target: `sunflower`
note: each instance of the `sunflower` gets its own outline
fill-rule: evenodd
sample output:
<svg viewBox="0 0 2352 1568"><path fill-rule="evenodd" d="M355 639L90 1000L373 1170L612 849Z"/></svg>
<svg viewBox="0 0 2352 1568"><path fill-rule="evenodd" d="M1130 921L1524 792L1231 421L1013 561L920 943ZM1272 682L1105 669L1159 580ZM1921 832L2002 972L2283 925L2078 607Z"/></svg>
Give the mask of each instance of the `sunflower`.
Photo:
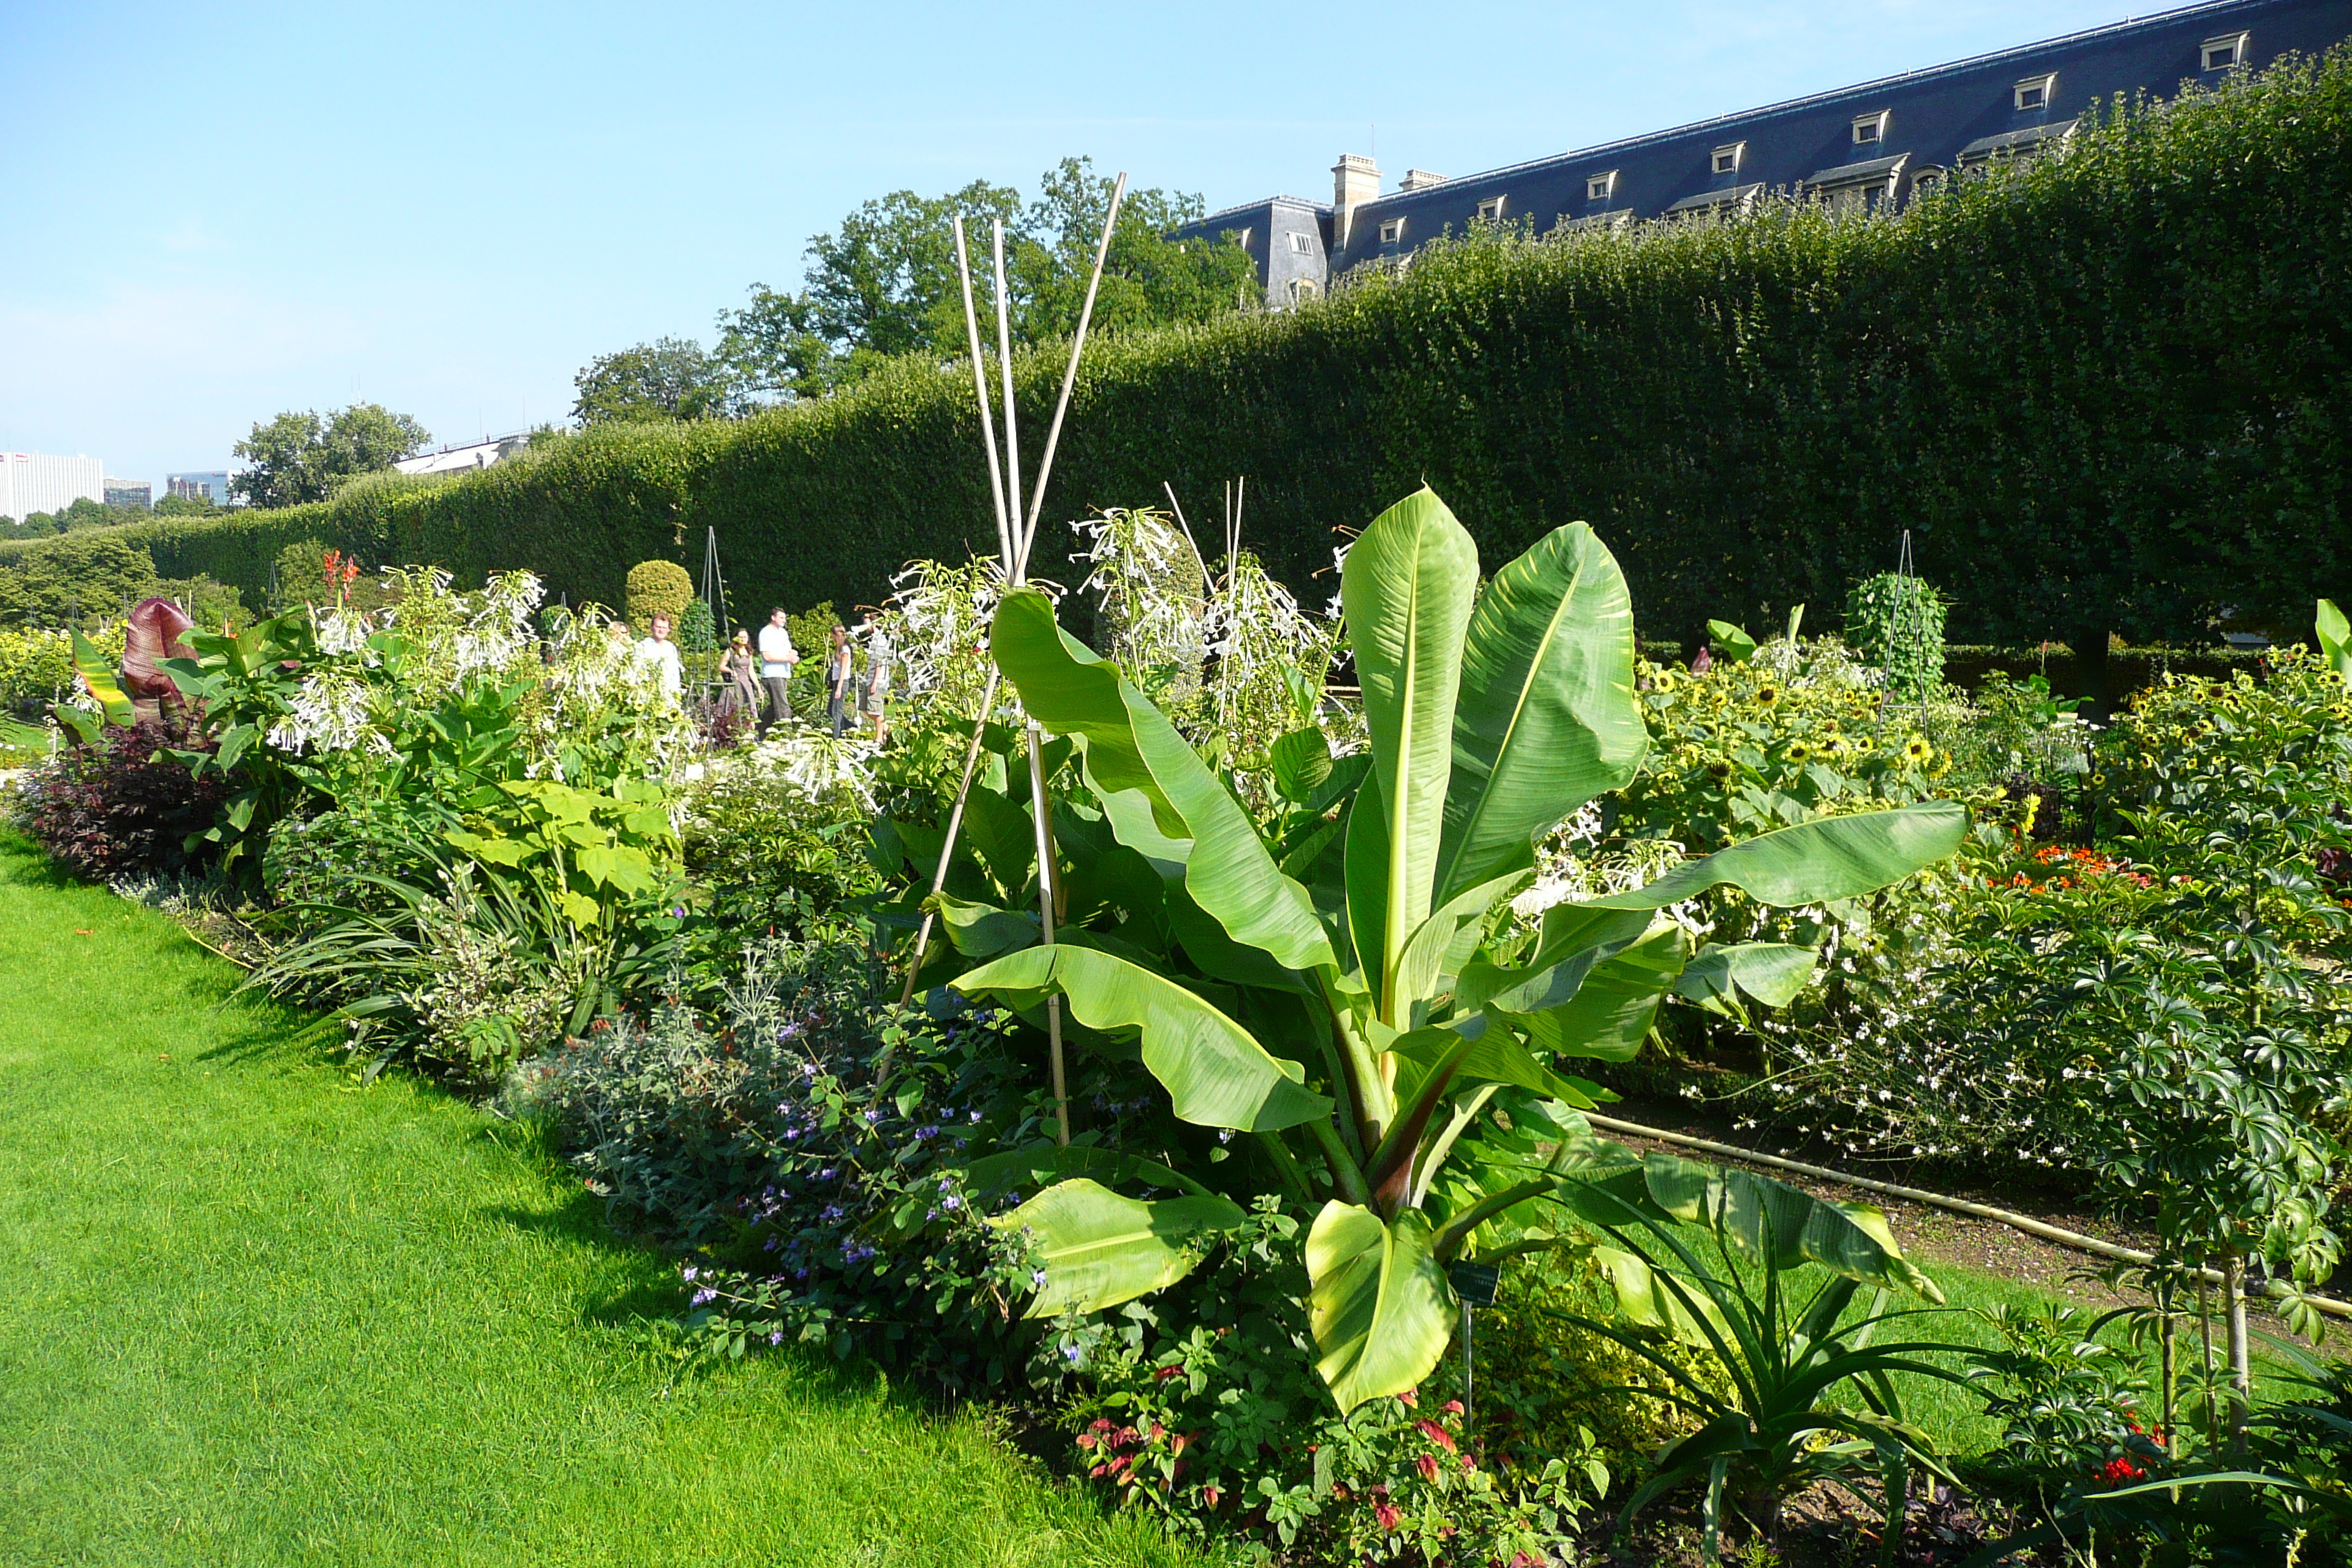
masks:
<svg viewBox="0 0 2352 1568"><path fill-rule="evenodd" d="M1709 777L1719 783L1726 781L1730 777L1733 770L1729 761L1720 757L1710 759L1705 765L1705 771Z"/></svg>
<svg viewBox="0 0 2352 1568"><path fill-rule="evenodd" d="M1902 753L1906 763L1916 766L1923 765L1934 757L1934 750L1925 739L1914 734L1905 743Z"/></svg>
<svg viewBox="0 0 2352 1568"><path fill-rule="evenodd" d="M1822 737L1820 742L1820 750L1825 757L1835 758L1843 753L1846 749L1846 743L1843 737L1832 731Z"/></svg>
<svg viewBox="0 0 2352 1568"><path fill-rule="evenodd" d="M1783 754L1790 763L1801 765L1808 762L1812 755L1812 749L1806 742L1800 740L1790 742Z"/></svg>
<svg viewBox="0 0 2352 1568"><path fill-rule="evenodd" d="M1759 688L1750 699L1752 705L1759 709L1769 710L1778 706L1780 700L1780 694L1776 686L1768 684Z"/></svg>

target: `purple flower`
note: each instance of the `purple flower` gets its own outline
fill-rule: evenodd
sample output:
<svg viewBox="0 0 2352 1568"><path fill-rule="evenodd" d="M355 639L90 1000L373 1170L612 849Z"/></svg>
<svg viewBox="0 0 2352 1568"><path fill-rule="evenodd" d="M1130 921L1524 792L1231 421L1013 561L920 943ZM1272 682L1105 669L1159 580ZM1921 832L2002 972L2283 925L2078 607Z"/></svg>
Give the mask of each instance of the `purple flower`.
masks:
<svg viewBox="0 0 2352 1568"><path fill-rule="evenodd" d="M1041 1268L1032 1270L1031 1280L1033 1289L1043 1289L1046 1280L1046 1271Z"/></svg>
<svg viewBox="0 0 2352 1568"><path fill-rule="evenodd" d="M941 1206L948 1211L953 1211L961 1207L961 1199L952 1194L949 1194L941 1200Z"/></svg>
<svg viewBox="0 0 2352 1568"><path fill-rule="evenodd" d="M772 1331L768 1338L768 1342L772 1346L780 1345L785 1337L782 1330Z"/></svg>
<svg viewBox="0 0 2352 1568"><path fill-rule="evenodd" d="M1081 1351L1076 1345L1068 1345L1064 1348L1063 1353L1066 1360L1073 1365L1076 1364L1081 1359Z"/></svg>
<svg viewBox="0 0 2352 1568"><path fill-rule="evenodd" d="M681 1273L683 1280L687 1282L691 1282L697 1279L699 1272L692 1266L682 1267Z"/></svg>
<svg viewBox="0 0 2352 1568"><path fill-rule="evenodd" d="M698 1307L716 1299L717 1291L708 1288L697 1290L691 1299L690 1305Z"/></svg>

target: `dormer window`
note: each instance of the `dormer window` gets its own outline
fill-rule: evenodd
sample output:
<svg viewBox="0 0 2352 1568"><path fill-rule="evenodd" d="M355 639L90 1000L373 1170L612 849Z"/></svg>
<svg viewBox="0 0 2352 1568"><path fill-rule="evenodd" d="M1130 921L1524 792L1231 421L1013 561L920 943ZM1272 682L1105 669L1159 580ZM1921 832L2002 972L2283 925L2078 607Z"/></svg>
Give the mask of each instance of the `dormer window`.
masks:
<svg viewBox="0 0 2352 1568"><path fill-rule="evenodd" d="M1503 216L1507 197L1499 195L1482 200L1477 204L1477 218L1482 221L1494 222L1499 221Z"/></svg>
<svg viewBox="0 0 2352 1568"><path fill-rule="evenodd" d="M1587 201L1605 201L1613 199L1619 171L1612 170L1604 173L1589 175L1587 179Z"/></svg>
<svg viewBox="0 0 2352 1568"><path fill-rule="evenodd" d="M2250 34L2243 32L2206 39L2200 47L2201 71L2208 72L2234 68L2244 63Z"/></svg>
<svg viewBox="0 0 2352 1568"><path fill-rule="evenodd" d="M1312 237L1303 232L1295 232L1290 235L1292 251L1296 254L1305 255L1312 253L1313 247Z"/></svg>
<svg viewBox="0 0 2352 1568"><path fill-rule="evenodd" d="M1874 113L1855 117L1852 122L1852 141L1854 145L1875 145L1884 140L1889 115L1885 110Z"/></svg>
<svg viewBox="0 0 2352 1568"><path fill-rule="evenodd" d="M2042 110L2048 106L2054 86L2055 77L2054 73L2020 81L2013 87L2013 109L2020 111Z"/></svg>
<svg viewBox="0 0 2352 1568"><path fill-rule="evenodd" d="M1714 148L1711 160L1711 173L1716 175L1737 174L1741 167L1744 158L1745 142L1741 142Z"/></svg>
<svg viewBox="0 0 2352 1568"><path fill-rule="evenodd" d="M1402 242L1405 228L1405 220L1402 217L1381 220L1379 228L1379 240L1381 245L1393 245Z"/></svg>

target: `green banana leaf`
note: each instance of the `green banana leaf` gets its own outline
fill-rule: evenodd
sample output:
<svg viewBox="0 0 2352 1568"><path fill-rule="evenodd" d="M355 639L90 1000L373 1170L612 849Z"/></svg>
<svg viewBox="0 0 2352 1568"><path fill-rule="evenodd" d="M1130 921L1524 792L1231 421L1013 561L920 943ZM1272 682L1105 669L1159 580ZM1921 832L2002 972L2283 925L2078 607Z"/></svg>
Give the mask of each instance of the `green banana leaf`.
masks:
<svg viewBox="0 0 2352 1568"><path fill-rule="evenodd" d="M1549 1053L1614 1061L1633 1060L1651 1028L1660 1002L1683 972L1687 946L1679 929L1668 924L1592 967L1568 1003L1538 1012L1508 1015L1509 1022L1524 1033L1530 1044Z"/></svg>
<svg viewBox="0 0 2352 1568"><path fill-rule="evenodd" d="M1061 1146L1047 1141L974 1159L966 1168L966 1180L972 1191L985 1194L1005 1191L1019 1184L1048 1186L1066 1178L1086 1176L1109 1187L1138 1181L1200 1195L1216 1195L1202 1184L1161 1163L1100 1146L1080 1143Z"/></svg>
<svg viewBox="0 0 2352 1568"><path fill-rule="evenodd" d="M1675 986L1675 994L1692 1001L1721 1007L1736 1006L1742 994L1771 1007L1786 1007L1801 994L1816 971L1818 956L1813 949L1783 943L1754 942L1736 944L1706 944L1688 962Z"/></svg>
<svg viewBox="0 0 2352 1568"><path fill-rule="evenodd" d="M76 629L71 634L74 667L89 694L99 703L108 724L127 728L136 722L137 716L132 698L122 688L114 660Z"/></svg>
<svg viewBox="0 0 2352 1568"><path fill-rule="evenodd" d="M1592 1182L1567 1181L1556 1191L1560 1202L1589 1223L1622 1226L1643 1213L1703 1226L1752 1260L1789 1269L1809 1262L1863 1284L1901 1288L1939 1305L1945 1300L1939 1289L1904 1257L1881 1211L1871 1205L1822 1199L1765 1176L1653 1152L1644 1156L1640 1169Z"/></svg>
<svg viewBox="0 0 2352 1568"><path fill-rule="evenodd" d="M1061 944L1030 948L999 959L949 983L966 995L994 995L1018 1010L1033 1006L1049 994L1061 994L1080 1023L1112 1035L1140 1035L1142 1062L1169 1092L1174 1115L1198 1125L1268 1132L1329 1116L1333 1101L1304 1087L1304 1068L1297 1062L1272 1056L1240 1025L1192 991L1122 958L1088 948Z"/></svg>
<svg viewBox="0 0 2352 1568"><path fill-rule="evenodd" d="M1433 1255L1434 1234L1425 1215L1408 1207L1385 1226L1372 1210L1335 1201L1327 1204L1311 1226L1305 1249L1310 1285L1310 1327L1320 1372L1343 1415L1365 1400L1412 1390L1433 1370L1451 1339L1454 1293Z"/></svg>
<svg viewBox="0 0 2352 1568"><path fill-rule="evenodd" d="M1106 1310L1182 1279L1198 1264L1204 1237L1237 1227L1245 1217L1240 1206L1223 1197L1195 1195L1150 1202L1124 1197L1085 1177L1059 1183L989 1223L1003 1229L1031 1231L1045 1278L1024 1315L1034 1319Z"/></svg>
<svg viewBox="0 0 2352 1568"><path fill-rule="evenodd" d="M1954 853L1962 842L1969 823L1967 809L1957 802L1937 801L1853 816L1812 821L1778 829L1677 867L1644 888L1583 902L1578 908L1591 910L1656 910L1687 900L1727 882L1768 906L1785 907L1844 899L1885 887Z"/></svg>
<svg viewBox="0 0 2352 1568"><path fill-rule="evenodd" d="M930 900L956 952L973 959L990 959L1038 943L1043 933L1037 915L1026 911L1004 910L989 904L961 900L943 891Z"/></svg>
<svg viewBox="0 0 2352 1568"><path fill-rule="evenodd" d="M1342 858L1344 883L1344 913L1349 937L1367 991L1377 996L1381 992L1387 950L1387 886L1389 861L1388 824L1379 776L1376 772L1367 777L1348 809Z"/></svg>
<svg viewBox="0 0 2352 1568"><path fill-rule="evenodd" d="M1187 889L1237 943L1265 950L1284 966L1303 971L1336 966L1336 957L1304 888L1280 872L1244 810L1155 706L1119 677L1115 667L1059 630L1050 600L1034 590L1013 590L999 604L992 628L992 652L1032 714L1055 734L1074 736L1084 748L1087 775L1122 841L1150 857L1169 854L1181 838L1192 840L1182 858ZM1150 845L1128 837L1134 814L1112 809L1115 796L1136 792L1150 805L1156 831Z"/></svg>
<svg viewBox="0 0 2352 1568"><path fill-rule="evenodd" d="M1402 944L1431 911L1454 743L1454 718L1465 635L1479 567L1474 542L1437 496L1425 487L1381 513L1349 549L1341 575L1341 597L1361 689L1388 847L1382 891L1381 1016L1393 1025L1402 1021L1392 980Z"/></svg>
<svg viewBox="0 0 2352 1568"><path fill-rule="evenodd" d="M1755 639L1741 627L1735 624L1711 618L1707 623L1712 647L1717 657L1733 663L1745 663L1753 658L1758 647Z"/></svg>
<svg viewBox="0 0 2352 1568"><path fill-rule="evenodd" d="M1417 1029L1397 1038L1389 1048L1423 1072L1459 1054L1454 1065L1454 1081L1496 1083L1520 1087L1580 1110L1594 1109L1598 1102L1589 1091L1593 1087L1563 1078L1538 1062L1506 1028L1486 1026L1484 1019L1473 1019L1463 1031L1442 1027ZM1411 1100L1417 1085L1413 1080L1400 1079L1399 1100ZM1470 1038L1467 1049L1459 1049L1466 1035Z"/></svg>
<svg viewBox="0 0 2352 1568"><path fill-rule="evenodd" d="M1441 904L1476 884L1533 865L1533 841L1594 797L1630 782L1648 747L1647 729L1633 690L1634 640L1630 593L1614 559L1585 523L1559 527L1497 573L1477 598L1464 643L1449 783L1434 897Z"/></svg>
<svg viewBox="0 0 2352 1568"><path fill-rule="evenodd" d="M2323 652L2333 670L2341 677L2352 681L2352 624L2330 599L2324 598L2317 600L2315 629Z"/></svg>

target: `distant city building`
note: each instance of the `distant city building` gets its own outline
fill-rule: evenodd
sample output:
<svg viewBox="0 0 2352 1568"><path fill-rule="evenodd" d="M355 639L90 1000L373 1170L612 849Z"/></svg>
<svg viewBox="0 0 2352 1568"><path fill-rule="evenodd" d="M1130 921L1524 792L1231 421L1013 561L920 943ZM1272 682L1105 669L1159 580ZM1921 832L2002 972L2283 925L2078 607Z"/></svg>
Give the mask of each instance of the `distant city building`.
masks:
<svg viewBox="0 0 2352 1568"><path fill-rule="evenodd" d="M20 452L0 452L0 515L16 523L34 513L55 513L70 506L78 499L104 501L106 482L101 459L82 457L58 457Z"/></svg>
<svg viewBox="0 0 2352 1568"><path fill-rule="evenodd" d="M463 445L446 447L428 454L422 454L396 461L394 467L400 473L415 475L442 475L468 472L493 466L530 445L528 433L517 433Z"/></svg>
<svg viewBox="0 0 2352 1568"><path fill-rule="evenodd" d="M1252 255L1269 305L1281 309L1314 297L1354 267L1402 262L1428 241L1483 221L1529 225L1538 236L1744 212L1769 192L1815 199L1835 209L1864 212L1898 204L1942 181L2063 144L2086 110L2119 96L2176 97L2185 81L2210 86L2293 51L2314 56L2352 36L2352 0L2212 0L2159 15L1458 179L1415 168L1386 196L1373 159L1346 153L1335 167L1331 205L1281 195L1223 210L1177 230L1176 238L1234 238Z"/></svg>
<svg viewBox="0 0 2352 1568"><path fill-rule="evenodd" d="M127 480L109 476L104 479L104 500L107 506L151 509L152 504L152 487L150 482Z"/></svg>
<svg viewBox="0 0 2352 1568"><path fill-rule="evenodd" d="M166 479L167 493L173 498L208 500L217 506L227 506L232 501L228 487L229 474L226 471L200 471L168 474Z"/></svg>

